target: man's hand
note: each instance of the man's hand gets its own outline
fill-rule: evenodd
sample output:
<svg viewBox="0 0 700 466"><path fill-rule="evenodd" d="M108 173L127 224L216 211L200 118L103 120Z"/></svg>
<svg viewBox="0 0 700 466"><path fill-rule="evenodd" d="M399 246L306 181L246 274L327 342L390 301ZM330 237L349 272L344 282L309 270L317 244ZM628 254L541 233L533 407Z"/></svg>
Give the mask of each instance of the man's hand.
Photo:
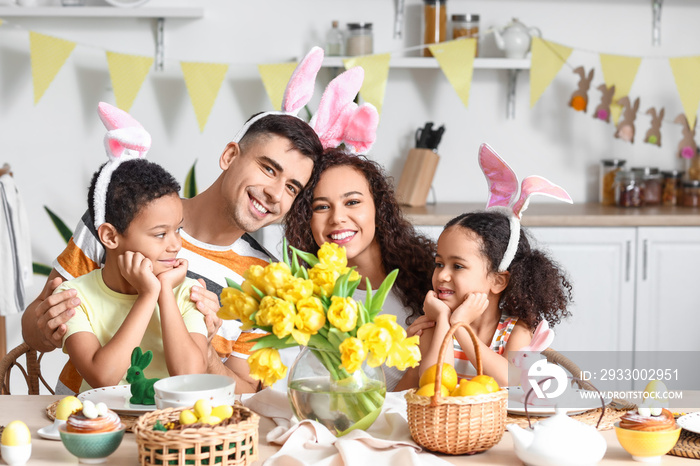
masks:
<svg viewBox="0 0 700 466"><path fill-rule="evenodd" d="M36 328L41 339L42 348L35 348L41 350L47 350L61 347L63 337L67 330L66 322L76 313L75 308L80 304L80 300L77 296L77 291L73 289L66 290L54 295L52 293L64 280L59 276L48 281L42 293L37 299L39 302L34 311L36 318Z"/></svg>
<svg viewBox="0 0 700 466"><path fill-rule="evenodd" d="M464 322L470 324L480 317L487 308L489 303L486 293L470 293L460 305L453 312L450 317L450 325L453 325L458 322Z"/></svg>
<svg viewBox="0 0 700 466"><path fill-rule="evenodd" d="M210 342L222 324L222 320L216 315L220 307L218 296L214 293L206 289L206 284L204 280L200 278L198 281L202 287L194 286L191 289L191 294L190 299L195 303L196 307L204 316L208 334L208 341Z"/></svg>
<svg viewBox="0 0 700 466"><path fill-rule="evenodd" d="M136 290L139 295L151 294L158 295L162 285L153 272L153 266L150 260L140 253L131 251L127 251L118 257L118 263L119 269L122 275Z"/></svg>

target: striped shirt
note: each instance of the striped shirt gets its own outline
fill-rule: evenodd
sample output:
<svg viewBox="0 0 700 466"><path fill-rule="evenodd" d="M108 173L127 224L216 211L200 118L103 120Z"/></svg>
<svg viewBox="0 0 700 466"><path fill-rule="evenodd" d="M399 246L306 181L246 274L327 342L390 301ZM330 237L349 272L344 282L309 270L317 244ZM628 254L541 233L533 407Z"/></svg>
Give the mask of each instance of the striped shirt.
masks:
<svg viewBox="0 0 700 466"><path fill-rule="evenodd" d="M502 315L489 348L500 355L504 354L506 344L514 327L518 320L518 318ZM454 366L459 379L465 378L470 379L476 375L476 370L469 360L459 344L456 338L453 338L454 350Z"/></svg>
<svg viewBox="0 0 700 466"><path fill-rule="evenodd" d="M255 239L246 234L229 246L219 246L203 243L181 230L182 248L177 256L188 260L187 277L194 279L203 279L208 290L219 295L226 284L227 277L238 283L242 283L244 272L252 265L258 264L264 266L273 258ZM98 238L89 213L85 212L66 248L53 263L53 266L67 281L101 267L104 263L105 251ZM212 340L212 345L224 361L231 355L246 358L254 343L249 340L259 336L253 330L242 334L239 321L223 321L222 326ZM59 377L59 386L62 393L68 393L60 384L65 385L69 391L77 392L80 386L80 377L69 362Z"/></svg>

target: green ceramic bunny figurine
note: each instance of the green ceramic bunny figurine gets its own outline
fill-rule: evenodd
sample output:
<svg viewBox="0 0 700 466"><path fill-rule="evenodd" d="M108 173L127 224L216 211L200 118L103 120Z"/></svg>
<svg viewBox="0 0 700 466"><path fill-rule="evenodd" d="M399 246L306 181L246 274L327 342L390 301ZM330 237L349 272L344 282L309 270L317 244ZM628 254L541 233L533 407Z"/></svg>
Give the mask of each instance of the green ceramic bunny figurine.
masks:
<svg viewBox="0 0 700 466"><path fill-rule="evenodd" d="M159 379L155 378L146 378L143 372L145 368L149 365L153 358L153 354L149 349L144 355L140 347L135 347L131 355L131 365L127 372L126 380L131 384L130 389L131 395L130 404L155 405L154 397L155 393L153 385Z"/></svg>

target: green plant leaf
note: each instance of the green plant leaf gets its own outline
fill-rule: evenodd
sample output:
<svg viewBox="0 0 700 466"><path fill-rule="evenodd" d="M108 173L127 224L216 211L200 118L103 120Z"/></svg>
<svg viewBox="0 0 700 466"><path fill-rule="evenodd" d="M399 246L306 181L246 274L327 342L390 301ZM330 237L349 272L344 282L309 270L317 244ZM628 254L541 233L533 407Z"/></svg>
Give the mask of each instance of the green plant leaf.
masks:
<svg viewBox="0 0 700 466"><path fill-rule="evenodd" d="M304 252L292 246L289 246L291 250L295 253L311 267L313 267L319 263L319 259L315 255L310 253Z"/></svg>
<svg viewBox="0 0 700 466"><path fill-rule="evenodd" d="M33 273L36 274L45 276L49 276L52 270L52 267L48 266L48 265L35 262L32 263Z"/></svg>
<svg viewBox="0 0 700 466"><path fill-rule="evenodd" d="M332 292L332 296L337 296L345 298L351 295L348 292L348 288L349 290L348 284L351 271L346 273L340 276L336 281Z"/></svg>
<svg viewBox="0 0 700 466"><path fill-rule="evenodd" d="M198 193L196 182L195 172L195 168L197 161L196 159L191 168L187 174L183 188L183 196L188 199L193 197L197 195Z"/></svg>
<svg viewBox="0 0 700 466"><path fill-rule="evenodd" d="M238 283L227 277L225 279L228 286L229 287L236 289L240 291L243 291L241 287Z"/></svg>
<svg viewBox="0 0 700 466"><path fill-rule="evenodd" d="M398 269L394 269L393 271L389 273L381 285L376 291L373 297L372 302L372 307L373 308L369 309L371 317L374 318L381 310L383 306L385 300L395 281L398 274Z"/></svg>
<svg viewBox="0 0 700 466"><path fill-rule="evenodd" d="M369 278L365 277L366 283L366 299L365 303L366 309L372 309L373 293L370 282Z"/></svg>
<svg viewBox="0 0 700 466"><path fill-rule="evenodd" d="M289 339L280 339L273 334L269 334L251 341L256 341L255 345L252 348L253 351L264 348L268 348L281 349L294 347L299 345L292 339L293 343L289 344Z"/></svg>
<svg viewBox="0 0 700 466"><path fill-rule="evenodd" d="M57 229L64 240L67 244L69 242L72 236L72 232L60 218L52 211L45 205L44 208L50 217L54 225Z"/></svg>

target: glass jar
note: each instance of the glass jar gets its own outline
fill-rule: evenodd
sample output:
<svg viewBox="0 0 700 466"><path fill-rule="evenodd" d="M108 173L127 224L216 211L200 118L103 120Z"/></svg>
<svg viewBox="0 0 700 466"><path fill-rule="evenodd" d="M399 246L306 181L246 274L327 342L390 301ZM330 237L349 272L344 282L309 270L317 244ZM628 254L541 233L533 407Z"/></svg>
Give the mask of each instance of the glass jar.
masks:
<svg viewBox="0 0 700 466"><path fill-rule="evenodd" d="M602 205L615 205L615 193L614 186L616 174L620 171L625 164L627 160L617 159L603 159L600 166L599 191L599 200Z"/></svg>
<svg viewBox="0 0 700 466"><path fill-rule="evenodd" d="M373 53L373 42L372 23L347 23L348 31L346 49L346 54L350 56L369 55Z"/></svg>
<svg viewBox="0 0 700 466"><path fill-rule="evenodd" d="M338 20L333 20L331 29L327 33L326 37L325 52L325 56L340 56L344 55L344 48L345 42L343 33L340 29Z"/></svg>
<svg viewBox="0 0 700 466"><path fill-rule="evenodd" d="M638 207L642 205L643 197L643 185L642 180L635 171L627 170L619 170L615 177L615 204L621 207Z"/></svg>
<svg viewBox="0 0 700 466"><path fill-rule="evenodd" d="M686 207L700 207L700 180L685 180L682 184L682 205Z"/></svg>
<svg viewBox="0 0 700 466"><path fill-rule="evenodd" d="M478 56L478 46L479 24L479 15L471 14L455 14L451 16L452 24L452 38L457 39L462 37L473 38L476 40L476 49L475 56Z"/></svg>
<svg viewBox="0 0 700 466"><path fill-rule="evenodd" d="M433 44L445 41L447 33L447 21L446 0L424 0L424 45ZM432 52L425 46L423 55L426 57L433 57Z"/></svg>
<svg viewBox="0 0 700 466"><path fill-rule="evenodd" d="M632 170L642 179L642 204L651 206L654 205L658 205L661 203L662 185L662 176L657 167L633 167Z"/></svg>
<svg viewBox="0 0 700 466"><path fill-rule="evenodd" d="M662 198L662 205L676 205L680 204L681 194L681 186L682 177L684 172L676 170L672 170L668 171L662 171L661 173L663 177Z"/></svg>

